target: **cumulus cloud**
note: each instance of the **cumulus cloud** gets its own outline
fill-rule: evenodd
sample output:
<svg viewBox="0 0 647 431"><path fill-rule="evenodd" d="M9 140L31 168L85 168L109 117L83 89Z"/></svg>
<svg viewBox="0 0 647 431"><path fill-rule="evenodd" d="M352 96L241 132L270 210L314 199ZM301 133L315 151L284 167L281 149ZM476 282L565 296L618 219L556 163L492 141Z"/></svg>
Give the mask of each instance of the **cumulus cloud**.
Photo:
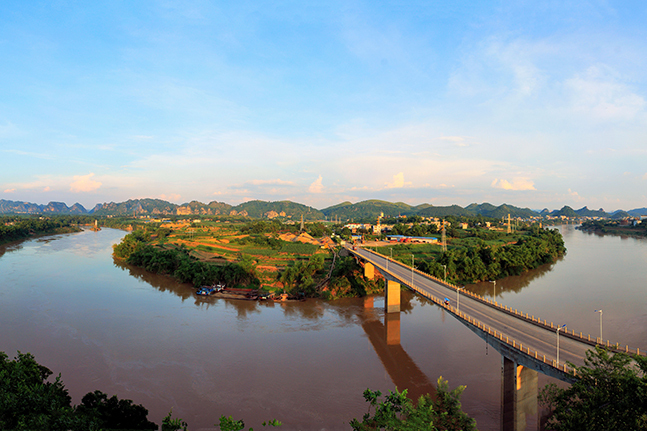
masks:
<svg viewBox="0 0 647 431"><path fill-rule="evenodd" d="M70 185L70 191L77 193L80 192L90 192L95 190L101 187L102 183L97 181L93 180L94 173L87 174L89 175L75 176L73 177L74 181Z"/></svg>
<svg viewBox="0 0 647 431"><path fill-rule="evenodd" d="M533 182L525 178L516 178L511 182L504 179L494 179L491 185L494 188L498 188L506 190L512 190L516 191L527 190L536 190Z"/></svg>
<svg viewBox="0 0 647 431"><path fill-rule="evenodd" d="M406 186L408 186L412 184L411 182L405 182L404 178L404 174L405 173L401 172L400 173L393 175L393 181L390 183L386 183L386 188L390 189L391 188L402 188Z"/></svg>
<svg viewBox="0 0 647 431"><path fill-rule="evenodd" d="M322 183L322 177L320 174L319 177L310 185L308 189L310 193L322 193L324 189L324 187Z"/></svg>

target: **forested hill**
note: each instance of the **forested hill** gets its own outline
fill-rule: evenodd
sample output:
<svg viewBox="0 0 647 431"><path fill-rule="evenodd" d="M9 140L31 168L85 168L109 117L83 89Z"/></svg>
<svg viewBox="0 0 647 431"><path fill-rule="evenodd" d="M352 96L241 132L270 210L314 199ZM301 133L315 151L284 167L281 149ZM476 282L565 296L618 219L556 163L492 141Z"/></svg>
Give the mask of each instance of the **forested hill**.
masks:
<svg viewBox="0 0 647 431"><path fill-rule="evenodd" d="M513 217L528 217L539 216L537 212L527 208L519 208L505 204L497 207L488 203L478 204L472 204L464 208L457 205L445 206L435 206L428 204L413 206L401 202L393 203L377 200L368 200L354 204L346 202L321 210L331 220L338 219L343 220L365 221L374 220L382 213L385 217L408 216L438 217L455 216L473 216L480 215L498 218L505 217L509 214Z"/></svg>
<svg viewBox="0 0 647 431"><path fill-rule="evenodd" d="M75 203L72 207L68 207L65 203L59 202L51 202L46 205L41 205L33 203L0 199L0 213L25 214L86 214L87 210L79 203Z"/></svg>
<svg viewBox="0 0 647 431"><path fill-rule="evenodd" d="M589 210L586 206L576 211L567 205L559 210L550 211L546 209L540 212L507 204L497 206L487 203L478 204L474 203L464 208L458 205L440 206L425 204L414 206L401 202L396 203L380 200L368 200L356 203L344 202L321 210L302 204L289 201L270 201L254 200L234 206L223 202L213 201L207 204L195 201L179 205L159 199L132 199L118 203L114 202L98 204L88 212L79 202L69 207L63 202L51 202L46 205L18 201L0 200L0 214L92 214L106 216L114 215L127 216L216 215L239 216L257 218L280 218L298 221L301 216L307 221L327 219L331 220L363 222L374 222L381 213L386 217L409 216L435 217L458 216L475 216L480 215L493 218L514 217L552 216L621 218L630 216L647 215L647 208L607 213L603 209Z"/></svg>

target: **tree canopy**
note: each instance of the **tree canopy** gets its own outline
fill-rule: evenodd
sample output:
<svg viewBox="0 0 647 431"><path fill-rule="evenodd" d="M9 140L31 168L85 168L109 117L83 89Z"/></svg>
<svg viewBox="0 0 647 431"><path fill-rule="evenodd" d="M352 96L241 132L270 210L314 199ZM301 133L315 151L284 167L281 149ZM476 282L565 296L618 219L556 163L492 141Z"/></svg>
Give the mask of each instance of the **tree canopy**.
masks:
<svg viewBox="0 0 647 431"><path fill-rule="evenodd" d="M540 394L540 401L551 410L545 429L559 431L584 430L588 431L619 430L647 430L647 357L620 353L612 353L598 346L593 350L588 351L584 366L572 366L576 369L579 380L566 389L559 388L554 384L547 385Z"/></svg>

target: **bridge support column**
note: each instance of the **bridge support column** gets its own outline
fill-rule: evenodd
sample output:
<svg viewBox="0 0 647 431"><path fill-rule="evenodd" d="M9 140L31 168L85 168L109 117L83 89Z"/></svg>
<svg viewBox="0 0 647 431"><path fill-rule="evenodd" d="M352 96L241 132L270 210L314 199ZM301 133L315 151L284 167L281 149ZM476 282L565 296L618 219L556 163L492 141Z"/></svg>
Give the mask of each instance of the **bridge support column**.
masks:
<svg viewBox="0 0 647 431"><path fill-rule="evenodd" d="M501 430L508 431L522 431L526 429L528 420L537 417L537 394L538 376L537 372L526 367L519 365L515 361L502 356L502 389L501 393L502 399L501 426Z"/></svg>
<svg viewBox="0 0 647 431"><path fill-rule="evenodd" d="M375 268L373 264L369 262L366 262L364 268L364 275L367 279L372 280L374 279L375 275Z"/></svg>
<svg viewBox="0 0 647 431"><path fill-rule="evenodd" d="M400 313L400 297L401 293L400 284L394 281L386 280L385 293L385 309L386 313Z"/></svg>
<svg viewBox="0 0 647 431"><path fill-rule="evenodd" d="M387 345L400 345L400 312L396 313L389 313L385 314L385 336Z"/></svg>

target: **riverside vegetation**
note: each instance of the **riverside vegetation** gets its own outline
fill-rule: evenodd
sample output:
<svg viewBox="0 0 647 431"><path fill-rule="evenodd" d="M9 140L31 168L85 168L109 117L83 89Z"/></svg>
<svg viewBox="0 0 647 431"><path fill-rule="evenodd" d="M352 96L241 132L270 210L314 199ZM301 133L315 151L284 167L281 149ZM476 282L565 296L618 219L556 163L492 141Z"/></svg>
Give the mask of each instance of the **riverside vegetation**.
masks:
<svg viewBox="0 0 647 431"><path fill-rule="evenodd" d="M32 236L38 235L68 233L80 231L79 224L90 223L90 218L82 216L60 216L52 217L30 216L0 216L0 244L27 239Z"/></svg>
<svg viewBox="0 0 647 431"><path fill-rule="evenodd" d="M604 234L639 237L647 237L647 222L643 223L643 222L635 224L631 223L624 224L619 220L596 220L594 221L586 221L582 223L579 229L583 231Z"/></svg>

